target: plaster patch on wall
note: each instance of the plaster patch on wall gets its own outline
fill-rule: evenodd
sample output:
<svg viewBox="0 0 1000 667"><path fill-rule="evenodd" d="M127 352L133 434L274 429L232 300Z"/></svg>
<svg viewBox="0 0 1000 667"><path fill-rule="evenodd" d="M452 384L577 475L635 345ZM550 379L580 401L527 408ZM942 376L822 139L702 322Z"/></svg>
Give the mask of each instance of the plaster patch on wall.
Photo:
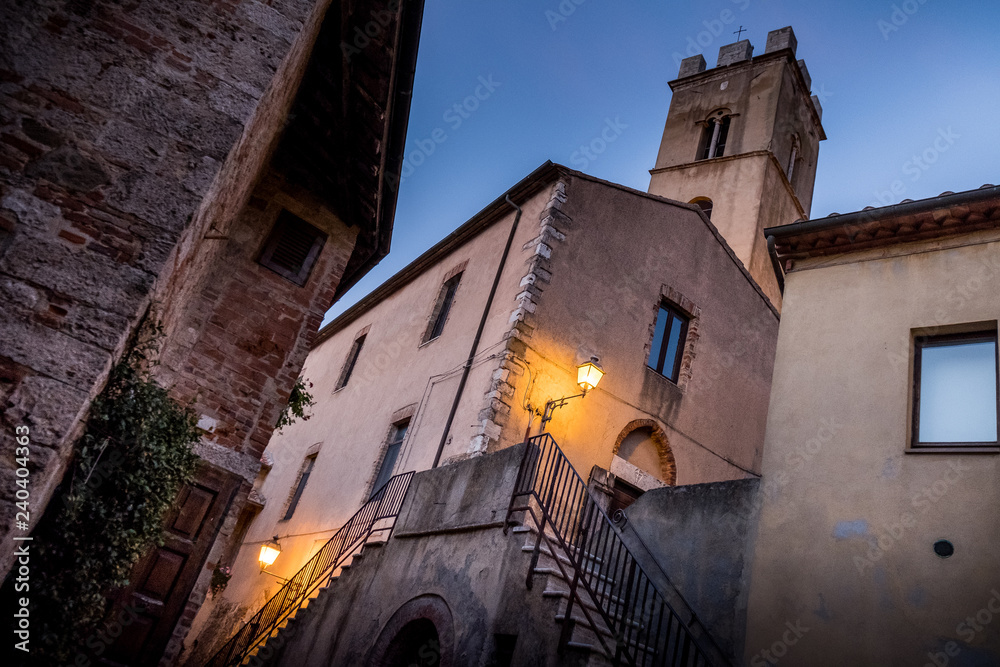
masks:
<svg viewBox="0 0 1000 667"><path fill-rule="evenodd" d="M907 601L911 606L920 607L926 606L927 598L927 592L919 585L907 592Z"/></svg>
<svg viewBox="0 0 1000 667"><path fill-rule="evenodd" d="M900 468L900 459L897 457L889 457L886 461L879 475L880 479L894 479L899 476Z"/></svg>
<svg viewBox="0 0 1000 667"><path fill-rule="evenodd" d="M868 536L869 532L868 522L862 518L857 520L841 521L836 524L833 531L833 537L838 540L847 539L854 537L861 537Z"/></svg>
<svg viewBox="0 0 1000 667"><path fill-rule="evenodd" d="M821 592L819 595L819 604L818 608L813 610L813 614L820 619L827 622L831 620L832 616L827 607L825 599Z"/></svg>

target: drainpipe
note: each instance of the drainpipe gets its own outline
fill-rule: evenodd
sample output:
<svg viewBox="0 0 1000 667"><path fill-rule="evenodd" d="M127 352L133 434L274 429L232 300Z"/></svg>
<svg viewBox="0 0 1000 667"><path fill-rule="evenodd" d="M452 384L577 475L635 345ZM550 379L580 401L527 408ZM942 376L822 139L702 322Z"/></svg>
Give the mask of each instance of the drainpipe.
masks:
<svg viewBox="0 0 1000 667"><path fill-rule="evenodd" d="M438 467L451 428L475 357L477 353L481 337L483 333L510 249L512 245L521 215L522 211L507 195L504 200L517 211L487 300L482 315L469 355L464 365L460 382L431 468Z"/></svg>

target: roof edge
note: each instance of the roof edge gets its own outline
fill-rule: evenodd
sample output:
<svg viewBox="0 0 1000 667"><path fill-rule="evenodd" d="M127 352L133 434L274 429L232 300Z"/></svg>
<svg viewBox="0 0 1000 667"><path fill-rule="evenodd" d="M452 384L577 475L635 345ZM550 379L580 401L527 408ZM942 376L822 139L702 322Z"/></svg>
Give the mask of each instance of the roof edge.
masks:
<svg viewBox="0 0 1000 667"><path fill-rule="evenodd" d="M508 196L515 200L537 193L543 184L549 182L556 176L568 170L547 160L527 176L510 188L456 229L380 285L325 326L320 329L312 345L313 349L357 319L380 302L414 280L438 260L459 247L502 218L510 209L505 200Z"/></svg>
<svg viewBox="0 0 1000 667"><path fill-rule="evenodd" d="M1000 197L1000 185L994 185L912 201L882 207L865 209L846 214L840 214L812 220L798 221L791 224L766 228L762 231L766 237L773 237L777 240L783 240L852 225L871 223L886 219L918 214L959 205L984 201Z"/></svg>

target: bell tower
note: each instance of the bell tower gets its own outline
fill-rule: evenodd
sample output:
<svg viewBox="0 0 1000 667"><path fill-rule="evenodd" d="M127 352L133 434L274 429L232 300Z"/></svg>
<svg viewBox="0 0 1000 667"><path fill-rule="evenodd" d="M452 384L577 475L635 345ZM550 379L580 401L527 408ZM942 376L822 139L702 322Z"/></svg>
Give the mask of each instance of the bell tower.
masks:
<svg viewBox="0 0 1000 667"><path fill-rule="evenodd" d="M810 92L811 81L804 62L795 58L797 41L790 26L768 33L764 54L756 56L748 39L721 47L716 68L707 70L702 54L682 60L678 77L669 83L673 93L655 166L651 171L649 193L699 205L774 304L780 308L780 293L761 230L809 217L820 141L826 138L821 122L820 100Z"/></svg>

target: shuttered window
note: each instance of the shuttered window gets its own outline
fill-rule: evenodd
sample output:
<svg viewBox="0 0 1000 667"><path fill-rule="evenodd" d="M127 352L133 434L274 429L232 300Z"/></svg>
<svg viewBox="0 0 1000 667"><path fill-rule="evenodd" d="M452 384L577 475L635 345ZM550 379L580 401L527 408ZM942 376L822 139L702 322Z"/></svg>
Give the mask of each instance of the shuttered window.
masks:
<svg viewBox="0 0 1000 667"><path fill-rule="evenodd" d="M325 233L288 211L282 211L279 216L262 252L259 263L294 283L301 286L305 284L327 238Z"/></svg>

